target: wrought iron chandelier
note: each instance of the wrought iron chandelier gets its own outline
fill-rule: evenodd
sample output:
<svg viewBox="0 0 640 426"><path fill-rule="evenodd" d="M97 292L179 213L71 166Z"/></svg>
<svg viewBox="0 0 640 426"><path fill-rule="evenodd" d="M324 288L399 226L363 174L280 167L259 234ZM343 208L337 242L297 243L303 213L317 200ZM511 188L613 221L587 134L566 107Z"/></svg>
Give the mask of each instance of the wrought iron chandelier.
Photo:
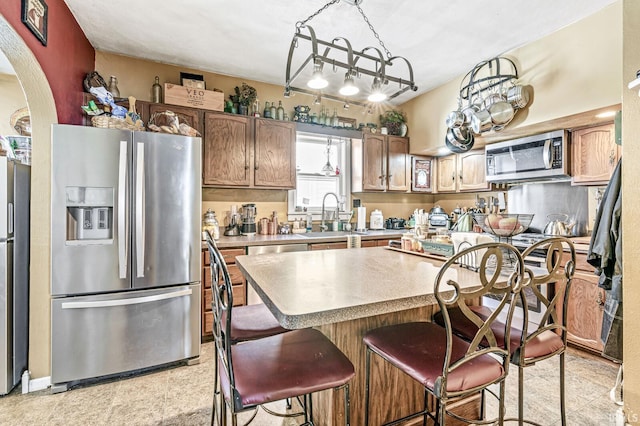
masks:
<svg viewBox="0 0 640 426"><path fill-rule="evenodd" d="M355 6L379 43L382 50L376 47L366 47L360 51L355 51L345 37L336 37L331 42L318 39L315 32L308 22L328 8L342 0L332 0L306 19L296 23L296 32L291 43L287 63L284 97L289 97L292 91L313 95L318 99L322 97L342 102L365 106L370 103L376 103L395 98L409 90L416 91L417 87L414 82L412 66L406 58L399 56L393 56L382 41L360 6L363 0L343 0L349 4ZM302 64L292 72L292 65L296 51L302 43L310 43L310 53L302 60ZM391 70L396 62L405 64L406 78L391 75ZM327 93L331 76L327 71L328 66L334 72L334 89L339 86L338 94L334 95ZM295 79L304 80L307 88L297 87L293 85ZM362 82L366 87L358 97L368 102L357 101L355 97L361 92ZM338 74L339 69L344 70L344 74ZM370 83L364 80L370 77Z"/></svg>

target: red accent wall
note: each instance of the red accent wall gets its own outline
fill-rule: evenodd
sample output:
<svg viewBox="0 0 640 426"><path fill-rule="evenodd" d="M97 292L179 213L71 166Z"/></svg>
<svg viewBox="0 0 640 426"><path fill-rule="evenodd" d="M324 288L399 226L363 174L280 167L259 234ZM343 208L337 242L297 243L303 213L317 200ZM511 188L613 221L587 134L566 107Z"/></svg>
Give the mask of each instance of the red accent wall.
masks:
<svg viewBox="0 0 640 426"><path fill-rule="evenodd" d="M83 80L86 74L94 69L95 63L95 50L91 45L63 0L45 0L48 7L48 23L47 46L43 46L31 31L21 22L21 0L1 0L0 5L0 13L29 47L40 64L49 82L55 101L59 123L81 125L83 116L81 109L83 89Z"/></svg>

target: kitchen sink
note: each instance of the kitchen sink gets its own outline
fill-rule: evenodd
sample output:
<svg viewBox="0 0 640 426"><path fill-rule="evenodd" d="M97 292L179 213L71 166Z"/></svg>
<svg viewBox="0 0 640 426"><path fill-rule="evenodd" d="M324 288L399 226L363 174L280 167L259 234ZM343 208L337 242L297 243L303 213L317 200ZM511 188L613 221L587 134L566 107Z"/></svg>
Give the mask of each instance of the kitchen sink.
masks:
<svg viewBox="0 0 640 426"><path fill-rule="evenodd" d="M297 234L304 237L313 238L319 238L323 237L327 238L340 237L345 237L349 235L369 235L365 232L341 231L331 231L321 232L318 231L314 232L310 232Z"/></svg>

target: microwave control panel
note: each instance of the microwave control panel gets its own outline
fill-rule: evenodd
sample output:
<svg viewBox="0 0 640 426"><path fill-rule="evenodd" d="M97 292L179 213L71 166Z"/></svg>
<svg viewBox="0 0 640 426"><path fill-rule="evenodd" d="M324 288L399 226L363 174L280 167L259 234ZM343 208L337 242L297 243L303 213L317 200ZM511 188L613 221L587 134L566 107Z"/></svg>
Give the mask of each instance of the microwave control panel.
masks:
<svg viewBox="0 0 640 426"><path fill-rule="evenodd" d="M551 145L551 168L556 169L563 168L563 143L562 138L558 137L553 139Z"/></svg>

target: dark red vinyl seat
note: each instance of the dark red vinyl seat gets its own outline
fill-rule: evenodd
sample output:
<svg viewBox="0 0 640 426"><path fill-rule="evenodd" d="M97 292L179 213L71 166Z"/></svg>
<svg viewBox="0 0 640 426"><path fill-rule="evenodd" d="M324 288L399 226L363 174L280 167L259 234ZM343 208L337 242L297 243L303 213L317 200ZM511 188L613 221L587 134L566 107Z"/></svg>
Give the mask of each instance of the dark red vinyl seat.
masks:
<svg viewBox="0 0 640 426"><path fill-rule="evenodd" d="M234 315L231 324L230 336L232 344L258 339L290 331L281 326L268 308L264 303L254 304L255 305L237 306L234 309Z"/></svg>
<svg viewBox="0 0 640 426"><path fill-rule="evenodd" d="M369 422L369 395L371 391L371 355L374 354L408 375L423 386L425 394L423 410L386 424L392 424L421 416L425 425L430 417L436 425L445 425L448 416L470 423L477 423L479 419L465 419L451 412L448 407L451 400L484 392L490 385L499 384L498 400L499 411L495 421L502 424L504 416L504 383L508 373L510 354L509 342L510 324L514 309L513 299L524 281L524 263L518 250L509 244L493 242L471 247L454 255L442 266L435 279L434 292L440 311L444 312L444 327L428 322L414 322L386 326L371 330L365 334L363 340L366 346L365 425ZM470 320L478 324L471 340L466 340L453 333L448 312L479 298L488 293L499 299L498 307L505 312L507 324L495 325L498 315L491 315L483 319L466 309L458 309L462 315L469 315ZM457 263L464 258L480 259L478 271L463 268ZM503 263L507 256L516 261L515 271L505 271ZM428 394L436 399L436 407L428 407ZM382 392L393 392L393 389L378 389Z"/></svg>

